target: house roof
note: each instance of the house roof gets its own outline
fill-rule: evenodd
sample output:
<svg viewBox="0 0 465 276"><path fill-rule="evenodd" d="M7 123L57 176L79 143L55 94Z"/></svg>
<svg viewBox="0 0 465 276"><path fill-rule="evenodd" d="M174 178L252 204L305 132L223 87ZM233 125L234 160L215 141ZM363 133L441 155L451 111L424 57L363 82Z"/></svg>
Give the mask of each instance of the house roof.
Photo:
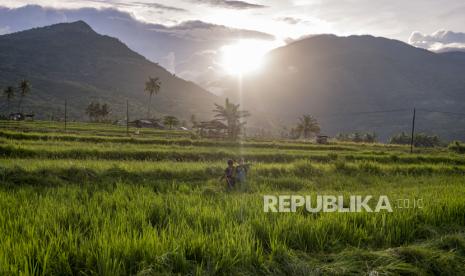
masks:
<svg viewBox="0 0 465 276"><path fill-rule="evenodd" d="M225 124L218 120L211 120L213 121L208 121L200 122L198 125L199 128L206 129L228 129L228 128Z"/></svg>
<svg viewBox="0 0 465 276"><path fill-rule="evenodd" d="M161 128L165 128L163 127L165 126L156 120L150 119L139 119L129 122L129 124L134 124L138 125L149 126Z"/></svg>

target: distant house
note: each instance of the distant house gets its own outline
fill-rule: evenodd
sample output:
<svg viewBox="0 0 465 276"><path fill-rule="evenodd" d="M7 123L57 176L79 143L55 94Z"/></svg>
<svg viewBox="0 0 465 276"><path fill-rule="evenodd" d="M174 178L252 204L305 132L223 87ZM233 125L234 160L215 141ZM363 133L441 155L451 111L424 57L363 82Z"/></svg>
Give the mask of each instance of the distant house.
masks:
<svg viewBox="0 0 465 276"><path fill-rule="evenodd" d="M22 113L11 113L9 116L9 120L20 121L25 120L25 115Z"/></svg>
<svg viewBox="0 0 465 276"><path fill-rule="evenodd" d="M126 126L126 120L119 119L119 120L114 121L113 124L115 125L122 126Z"/></svg>
<svg viewBox="0 0 465 276"><path fill-rule="evenodd" d="M316 138L316 142L319 144L328 144L328 142L329 136L323 135L317 135Z"/></svg>
<svg viewBox="0 0 465 276"><path fill-rule="evenodd" d="M129 125L134 127L141 128L152 128L161 129L165 129L165 127L160 123L156 120L150 119L140 119L129 122Z"/></svg>
<svg viewBox="0 0 465 276"><path fill-rule="evenodd" d="M32 114L25 114L25 120L29 120L33 121L34 120L34 116L36 115Z"/></svg>
<svg viewBox="0 0 465 276"><path fill-rule="evenodd" d="M34 120L34 114L26 114L18 112L19 113L11 113L8 118L9 118L9 120L19 121L28 120Z"/></svg>
<svg viewBox="0 0 465 276"><path fill-rule="evenodd" d="M9 115L9 120L20 121L20 120L24 120L24 115L21 113L13 113Z"/></svg>
<svg viewBox="0 0 465 276"><path fill-rule="evenodd" d="M227 136L227 132L228 128L225 124L218 120L214 120L210 121L207 121L201 122L196 125L196 127L199 131L199 135L204 138L226 138Z"/></svg>

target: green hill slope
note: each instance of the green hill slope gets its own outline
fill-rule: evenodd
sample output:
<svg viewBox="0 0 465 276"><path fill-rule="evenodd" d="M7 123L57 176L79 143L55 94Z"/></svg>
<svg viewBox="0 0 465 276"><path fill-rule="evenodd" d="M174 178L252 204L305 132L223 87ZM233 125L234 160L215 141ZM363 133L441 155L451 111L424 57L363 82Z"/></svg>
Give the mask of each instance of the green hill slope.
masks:
<svg viewBox="0 0 465 276"><path fill-rule="evenodd" d="M318 35L301 40L271 51L266 57L266 65L263 70L243 80L243 101L248 104L247 108L254 114L258 111L265 112L284 122L295 122L297 117L305 113L315 115L322 124L323 131L332 135L339 132L356 131L375 131L384 138L401 131L409 131L414 107L418 109L417 118L417 130L436 133L445 138L465 139L465 116L453 116L449 114L428 112L420 110L434 110L462 113L465 108L465 62L457 56L438 54L422 49L416 48L402 42L379 37L362 36L339 37L332 35ZM401 109L405 112L368 113L354 114L359 112L394 110ZM234 82L232 92L236 91Z"/></svg>
<svg viewBox="0 0 465 276"><path fill-rule="evenodd" d="M47 118L52 115L62 116L64 99L67 99L71 119L81 120L86 118L84 110L90 101L98 101L111 104L113 118L123 118L126 110L125 103L129 99L132 118L146 115L148 97L144 91L144 82L149 76L160 77L162 84L161 92L152 100L152 113L158 116L162 114L173 114L186 119L193 113L200 117L207 117L214 101L219 101L217 97L196 85L175 76L160 66L149 61L132 50L115 38L100 35L92 30L84 21L66 23L0 36L0 87L15 85L23 78L29 79L33 87L31 94L25 98L24 111L36 113L38 118ZM0 106L4 113L6 110L6 100ZM18 98L11 105L16 109Z"/></svg>

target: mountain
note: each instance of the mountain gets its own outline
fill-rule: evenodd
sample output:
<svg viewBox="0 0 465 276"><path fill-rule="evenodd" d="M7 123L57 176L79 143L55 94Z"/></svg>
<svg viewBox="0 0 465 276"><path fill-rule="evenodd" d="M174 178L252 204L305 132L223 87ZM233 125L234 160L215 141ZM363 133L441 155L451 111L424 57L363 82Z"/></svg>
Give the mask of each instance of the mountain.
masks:
<svg viewBox="0 0 465 276"><path fill-rule="evenodd" d="M440 53L441 55L449 58L455 60L455 62L464 62L465 64L465 48L464 51L456 51L442 52Z"/></svg>
<svg viewBox="0 0 465 276"><path fill-rule="evenodd" d="M417 108L416 131L439 134L446 139L465 139L465 116L451 113L462 113L465 108L465 61L463 53L435 53L394 40L370 36L339 37L332 35L318 35L297 41L272 51L265 58L266 64L259 72L243 77L239 96L237 80L226 79L214 85L221 87L231 87L227 94L252 113L248 126L278 132L282 126L291 127L302 114L312 114L320 121L323 132L332 135L342 132L365 131L376 131L383 140L398 132L410 130L413 107ZM34 111L41 119L54 114L62 117L64 100L67 99L71 119L86 119L85 108L92 100L109 103L113 111L113 118L124 118L126 98L130 100L131 117L145 117L148 96L144 92L144 83L149 76L159 77L162 82L161 93L153 98L153 109L155 115L172 114L187 119L192 113L203 119L209 118L213 103L223 100L193 83L180 79L163 68L131 50L117 39L98 34L82 21L65 23L0 36L0 87L18 83L23 78L27 78L34 85L24 104L25 111ZM7 104L3 101L0 107L4 112Z"/></svg>
<svg viewBox="0 0 465 276"><path fill-rule="evenodd" d="M439 134L445 138L465 139L465 117L451 114L427 112L423 110L432 110L452 112L463 112L465 108L465 64L458 54L439 54L411 46L399 41L370 36L358 36L340 37L332 35L318 35L301 40L271 51L266 57L266 64L261 71L242 80L242 95L241 100L251 112L263 112L274 118L274 126L293 124L301 114L308 113L318 117L324 132L333 135L340 132L363 131L375 131L384 139L399 131L409 131L414 107L418 108L417 117L417 130ZM229 89L229 95L236 95L236 89ZM371 113L364 112L378 111Z"/></svg>
<svg viewBox="0 0 465 276"><path fill-rule="evenodd" d="M32 92L25 98L24 110L36 113L41 118L63 113L63 102L67 99L71 119L85 119L85 107L92 101L98 101L108 103L112 109L114 118L124 118L126 98L130 101L131 117L142 117L146 115L148 97L144 90L144 84L149 76L160 78L162 85L160 93L153 97L152 110L156 115L167 114L176 115L186 119L192 114L202 117L207 117L217 97L193 83L179 78L130 49L117 39L97 33L83 21L71 23L63 23L0 36L0 87L15 85L23 78L29 79L33 87ZM4 111L7 104L3 101L1 107Z"/></svg>
<svg viewBox="0 0 465 276"><path fill-rule="evenodd" d="M154 24L139 20L131 14L120 9L112 8L87 8L69 9L46 7L35 5L27 5L19 8L10 8L0 7L0 34L21 31L33 28L55 24L82 20L88 24L98 33L118 38L132 49L152 61L158 63L169 71L187 80L194 81L209 91L214 92L214 86L210 85L210 81L218 79L217 75L221 73L221 69L218 65L222 56L216 51L221 47L235 42L239 39L274 40L273 35L251 30L239 29L198 21L187 21L168 26L160 24ZM148 3L134 2L130 4L139 9L147 8Z"/></svg>

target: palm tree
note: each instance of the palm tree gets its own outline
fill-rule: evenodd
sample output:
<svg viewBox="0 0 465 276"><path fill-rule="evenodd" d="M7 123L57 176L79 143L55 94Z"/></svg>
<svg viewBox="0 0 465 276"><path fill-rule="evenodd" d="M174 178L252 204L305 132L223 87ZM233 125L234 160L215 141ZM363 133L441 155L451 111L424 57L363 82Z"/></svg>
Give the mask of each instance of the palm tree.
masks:
<svg viewBox="0 0 465 276"><path fill-rule="evenodd" d="M241 120L244 118L250 116L250 113L247 111L243 111L239 110L240 105L231 103L228 98L225 101L225 105L223 106L216 104L215 105L216 108L212 112L216 113L215 117L222 121L225 121L228 127L228 137L231 139L236 139L247 122Z"/></svg>
<svg viewBox="0 0 465 276"><path fill-rule="evenodd" d="M30 82L24 79L20 82L19 86L20 92L20 97L19 105L18 107L20 113L21 111L21 106L23 98L31 91L31 87Z"/></svg>
<svg viewBox="0 0 465 276"><path fill-rule="evenodd" d="M101 107L99 111L99 114L103 121L105 121L107 117L111 112L111 110L108 104L104 103Z"/></svg>
<svg viewBox="0 0 465 276"><path fill-rule="evenodd" d="M151 99L154 93L156 96L159 92L161 88L161 82L158 77L149 77L145 84L145 88L144 91L148 93L149 93L149 99L147 117L149 120L150 116Z"/></svg>
<svg viewBox="0 0 465 276"><path fill-rule="evenodd" d="M89 116L90 121L94 121L96 122L98 120L100 108L100 103L96 103L92 102L87 106L85 113Z"/></svg>
<svg viewBox="0 0 465 276"><path fill-rule="evenodd" d="M168 126L169 126L170 131L171 130L173 126L178 126L179 124L179 119L174 116L165 116L163 120L163 123Z"/></svg>
<svg viewBox="0 0 465 276"><path fill-rule="evenodd" d="M10 103L13 98L14 98L15 92L14 87L10 86L9 86L5 88L3 92L5 93L3 94L7 97L8 109L8 113L10 113Z"/></svg>
<svg viewBox="0 0 465 276"><path fill-rule="evenodd" d="M377 139L377 134L374 132L370 132L372 133L367 133L364 135L364 139L363 140L368 143L375 143Z"/></svg>
<svg viewBox="0 0 465 276"><path fill-rule="evenodd" d="M195 115L196 114L192 114L190 118L190 121L193 129L194 128L198 125L196 124L198 124L197 119Z"/></svg>
<svg viewBox="0 0 465 276"><path fill-rule="evenodd" d="M316 134L320 132L320 127L316 119L310 115L303 115L300 119L299 117L299 122L297 126L297 130L298 130L300 134L303 134L304 138L309 138L312 133Z"/></svg>

